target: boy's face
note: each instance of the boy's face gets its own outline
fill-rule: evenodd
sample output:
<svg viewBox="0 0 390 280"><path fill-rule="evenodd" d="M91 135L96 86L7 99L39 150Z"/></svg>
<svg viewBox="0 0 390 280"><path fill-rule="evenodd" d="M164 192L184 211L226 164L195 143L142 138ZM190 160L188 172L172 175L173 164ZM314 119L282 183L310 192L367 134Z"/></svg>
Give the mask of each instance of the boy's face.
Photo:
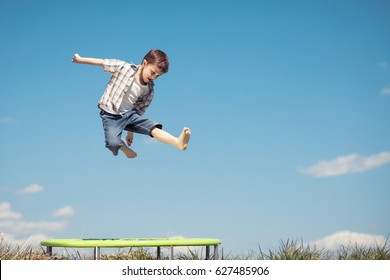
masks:
<svg viewBox="0 0 390 280"><path fill-rule="evenodd" d="M148 63L146 60L143 60L142 64L140 68L140 82L145 85L152 81L156 80L158 77L162 75L161 71L160 70L156 65Z"/></svg>

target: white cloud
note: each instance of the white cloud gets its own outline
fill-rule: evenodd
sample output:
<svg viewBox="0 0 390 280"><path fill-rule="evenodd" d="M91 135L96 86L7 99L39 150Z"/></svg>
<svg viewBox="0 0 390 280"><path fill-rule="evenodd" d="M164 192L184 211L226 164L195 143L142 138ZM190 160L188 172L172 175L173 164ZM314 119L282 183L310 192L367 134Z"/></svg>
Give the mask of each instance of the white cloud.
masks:
<svg viewBox="0 0 390 280"><path fill-rule="evenodd" d="M314 241L309 244L314 245L319 249L333 250L340 248L340 246L352 246L356 245L361 246L374 246L378 245L379 246L385 244L386 240L385 236L379 235L373 235L361 233L352 232L348 231L340 231L325 237L319 240Z"/></svg>
<svg viewBox="0 0 390 280"><path fill-rule="evenodd" d="M2 116L4 117L0 117L0 124L9 125L11 125L16 124L16 120L12 118L7 116Z"/></svg>
<svg viewBox="0 0 390 280"><path fill-rule="evenodd" d="M66 206L64 207L59 209L54 212L53 215L55 217L69 217L74 215L75 214L75 210L70 206Z"/></svg>
<svg viewBox="0 0 390 280"><path fill-rule="evenodd" d="M25 195L35 193L41 192L43 191L43 187L38 184L32 184L22 189L17 191L17 194L21 195Z"/></svg>
<svg viewBox="0 0 390 280"><path fill-rule="evenodd" d="M58 221L50 221L44 220L29 222L22 219L22 214L13 211L10 202L2 202L0 205L0 241L3 240L10 244L15 245L19 245L24 244L27 242L34 243L38 243L42 240L47 239L46 234L49 232L60 232L65 230L67 226L66 221L56 222ZM65 209L63 213L70 213L69 209L65 207L61 209Z"/></svg>
<svg viewBox="0 0 390 280"><path fill-rule="evenodd" d="M6 220L4 221L0 221L0 228L5 232L9 234L36 234L44 232L58 232L63 231L66 227L66 222L51 222L42 220L38 222L30 222L15 220Z"/></svg>
<svg viewBox="0 0 390 280"><path fill-rule="evenodd" d="M390 95L390 87L385 87L381 90L381 94L384 95Z"/></svg>
<svg viewBox="0 0 390 280"><path fill-rule="evenodd" d="M22 214L15 212L11 210L11 204L8 202L4 202L0 203L0 219L6 219L10 220L19 219L22 217Z"/></svg>
<svg viewBox="0 0 390 280"><path fill-rule="evenodd" d="M337 157L336 159L319 161L319 162L309 167L299 169L300 172L306 174L310 175L314 177L326 177L344 175L343 174L364 172L377 167L390 163L390 152L383 152L369 156L361 156L357 154L353 154L344 156Z"/></svg>

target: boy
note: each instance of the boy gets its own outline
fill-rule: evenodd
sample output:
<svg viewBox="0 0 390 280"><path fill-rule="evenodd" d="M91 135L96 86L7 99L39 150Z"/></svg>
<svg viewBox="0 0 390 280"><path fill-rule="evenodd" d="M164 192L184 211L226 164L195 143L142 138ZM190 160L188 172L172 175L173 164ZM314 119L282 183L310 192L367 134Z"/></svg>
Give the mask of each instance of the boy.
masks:
<svg viewBox="0 0 390 280"><path fill-rule="evenodd" d="M164 143L174 146L182 150L186 150L191 134L190 129L185 127L179 137L175 137L162 129L162 125L151 120L144 118L143 115L152 100L154 93L154 81L160 76L168 71L169 64L167 55L163 52L159 50L151 50L144 57L141 65L136 65L115 59L103 59L82 57L75 53L71 62L82 64L101 66L105 72L111 73L111 78L104 93L99 102L98 106L101 110L100 114L102 119L105 137L106 147L116 156L120 150L129 158L135 158L138 154L128 147L133 143L133 132L149 135ZM126 143L122 141L121 137L123 130L127 130Z"/></svg>

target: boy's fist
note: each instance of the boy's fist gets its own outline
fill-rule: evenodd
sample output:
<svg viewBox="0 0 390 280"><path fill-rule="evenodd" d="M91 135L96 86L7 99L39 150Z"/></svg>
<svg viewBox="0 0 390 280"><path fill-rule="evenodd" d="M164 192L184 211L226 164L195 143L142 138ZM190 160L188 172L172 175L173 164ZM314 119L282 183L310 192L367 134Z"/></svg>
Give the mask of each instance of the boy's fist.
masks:
<svg viewBox="0 0 390 280"><path fill-rule="evenodd" d="M79 54L76 53L76 55L75 53L72 59L72 62L78 63L80 61L80 57Z"/></svg>

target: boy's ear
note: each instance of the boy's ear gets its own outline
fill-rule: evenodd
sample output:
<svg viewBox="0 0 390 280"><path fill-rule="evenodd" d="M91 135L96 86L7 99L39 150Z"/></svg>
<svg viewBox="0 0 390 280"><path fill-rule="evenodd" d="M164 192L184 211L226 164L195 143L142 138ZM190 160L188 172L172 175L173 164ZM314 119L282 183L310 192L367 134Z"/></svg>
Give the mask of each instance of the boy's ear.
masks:
<svg viewBox="0 0 390 280"><path fill-rule="evenodd" d="M142 65L142 66L146 66L148 63L145 58L144 60L143 58Z"/></svg>

